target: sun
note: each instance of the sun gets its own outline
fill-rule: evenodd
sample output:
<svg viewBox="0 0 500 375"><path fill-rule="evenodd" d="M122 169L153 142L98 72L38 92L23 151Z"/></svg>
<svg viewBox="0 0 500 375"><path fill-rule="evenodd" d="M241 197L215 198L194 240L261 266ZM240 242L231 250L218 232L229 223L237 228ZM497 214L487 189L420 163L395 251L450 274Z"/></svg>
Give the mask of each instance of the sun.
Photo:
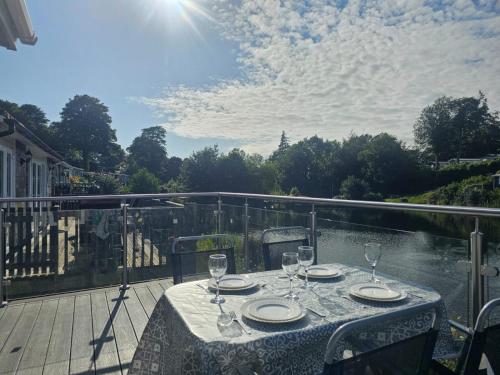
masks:
<svg viewBox="0 0 500 375"><path fill-rule="evenodd" d="M215 20L207 9L201 5L201 0L162 0L166 8L166 12L168 13L168 18L172 21L175 17L177 20L181 20L190 27L199 35L198 27L197 29L196 24L197 19L207 20L215 22Z"/></svg>

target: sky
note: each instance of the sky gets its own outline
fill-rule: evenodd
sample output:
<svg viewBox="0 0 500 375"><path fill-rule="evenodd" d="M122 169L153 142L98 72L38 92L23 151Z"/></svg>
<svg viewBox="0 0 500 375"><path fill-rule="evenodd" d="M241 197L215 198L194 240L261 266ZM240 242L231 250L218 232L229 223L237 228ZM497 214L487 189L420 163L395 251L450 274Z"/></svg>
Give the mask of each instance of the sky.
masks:
<svg viewBox="0 0 500 375"><path fill-rule="evenodd" d="M276 148L283 130L293 142L313 135L340 140L352 134L389 132L411 145L413 125L421 110L442 95L458 97L477 95L479 90L485 93L493 110L500 110L500 0L412 0L335 0L282 1L268 0L28 0L27 4L39 42L34 46L18 45L17 53L0 48L0 98L23 104L28 103L39 105L53 122L58 120L60 109L75 94L93 94L109 107L120 145L127 147L142 128L160 124L167 128L167 147L169 154L184 157L205 146L217 144L223 152L235 147L266 155Z"/></svg>

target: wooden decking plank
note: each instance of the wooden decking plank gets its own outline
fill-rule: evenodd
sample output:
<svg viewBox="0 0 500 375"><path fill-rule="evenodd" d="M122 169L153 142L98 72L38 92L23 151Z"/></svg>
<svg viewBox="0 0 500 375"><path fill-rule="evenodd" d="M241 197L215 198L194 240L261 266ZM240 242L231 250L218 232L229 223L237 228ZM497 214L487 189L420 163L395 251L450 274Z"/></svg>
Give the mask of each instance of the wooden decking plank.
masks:
<svg viewBox="0 0 500 375"><path fill-rule="evenodd" d="M138 287L134 289L149 319L153 311L156 304L156 301L150 291L147 287Z"/></svg>
<svg viewBox="0 0 500 375"><path fill-rule="evenodd" d="M158 283L154 283L149 285L148 286L148 287L156 301L158 301L161 297L165 291L164 290Z"/></svg>
<svg viewBox="0 0 500 375"><path fill-rule="evenodd" d="M68 375L69 371L69 360L65 361L63 361L47 364L43 367L43 375Z"/></svg>
<svg viewBox="0 0 500 375"><path fill-rule="evenodd" d="M43 371L43 374L49 375L54 374L68 374L69 368L73 328L73 321L75 297L67 297L59 299L58 306L50 338L47 354Z"/></svg>
<svg viewBox="0 0 500 375"><path fill-rule="evenodd" d="M138 344L134 331L134 329L126 310L124 303L124 296L126 299L126 295L123 292L115 291L113 292L107 292L106 294L110 315L112 319L115 336L121 367L124 374L128 374L128 368L133 357L136 348Z"/></svg>
<svg viewBox="0 0 500 375"><path fill-rule="evenodd" d="M11 305L4 307L5 311L0 322L0 355L2 352L5 344L9 336L15 327L18 320L24 307L24 304L20 305L11 306Z"/></svg>
<svg viewBox="0 0 500 375"><path fill-rule="evenodd" d="M1 319L4 313L7 309L7 306L3 307L1 307L0 310L0 325L1 323ZM0 298L2 297L0 294Z"/></svg>
<svg viewBox="0 0 500 375"><path fill-rule="evenodd" d="M75 298L75 304L73 326L73 330L70 361L70 374L94 374L94 357L93 334L91 309L90 300L90 294L85 295L80 295Z"/></svg>
<svg viewBox="0 0 500 375"><path fill-rule="evenodd" d="M43 370L43 366L38 366L40 367L34 367L22 369L19 370L14 374L19 375L38 375L42 374Z"/></svg>
<svg viewBox="0 0 500 375"><path fill-rule="evenodd" d="M7 340L0 355L0 374L12 372L16 371L30 335L42 304L41 302L37 302L33 303L27 303L24 308L14 329Z"/></svg>
<svg viewBox="0 0 500 375"><path fill-rule="evenodd" d="M52 329L58 305L58 300L48 300L43 302L41 308L34 326L29 337L27 344L18 367L18 370L27 370L35 368L39 368L43 369L46 357Z"/></svg>
<svg viewBox="0 0 500 375"><path fill-rule="evenodd" d="M164 290L165 290L173 286L173 281L168 279L161 279L157 281Z"/></svg>
<svg viewBox="0 0 500 375"><path fill-rule="evenodd" d="M134 328L137 340L140 341L143 332L146 326L148 321L148 317L135 292L135 288L130 288L127 293L128 298L125 301L125 306L127 310L130 319Z"/></svg>
<svg viewBox="0 0 500 375"><path fill-rule="evenodd" d="M94 347L96 374L121 374L120 364L117 352L117 348L113 328L111 317L110 317L105 293L93 293L91 296L94 338Z"/></svg>

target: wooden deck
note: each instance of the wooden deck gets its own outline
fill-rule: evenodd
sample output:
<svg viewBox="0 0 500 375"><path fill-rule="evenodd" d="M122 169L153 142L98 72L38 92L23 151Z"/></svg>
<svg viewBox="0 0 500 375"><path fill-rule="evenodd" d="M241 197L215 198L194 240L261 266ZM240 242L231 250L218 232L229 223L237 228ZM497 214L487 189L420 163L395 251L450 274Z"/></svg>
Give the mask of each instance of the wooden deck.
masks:
<svg viewBox="0 0 500 375"><path fill-rule="evenodd" d="M156 303L166 288L173 283L166 279L133 285L124 293L120 293L117 287L76 292L75 293L13 301L6 308L0 308L0 374L36 375L41 374L53 375L64 374L126 374L139 340Z"/></svg>

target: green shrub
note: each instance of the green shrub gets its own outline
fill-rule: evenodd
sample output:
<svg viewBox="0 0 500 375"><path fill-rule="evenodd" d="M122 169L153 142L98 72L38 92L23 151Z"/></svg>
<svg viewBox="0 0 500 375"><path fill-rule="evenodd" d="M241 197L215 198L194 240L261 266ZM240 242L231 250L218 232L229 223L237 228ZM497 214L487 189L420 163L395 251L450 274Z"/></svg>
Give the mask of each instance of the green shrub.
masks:
<svg viewBox="0 0 500 375"><path fill-rule="evenodd" d="M151 193L159 193L161 183L159 179L149 171L145 169L140 169L131 176L129 183L127 187L126 191L130 193L144 194Z"/></svg>
<svg viewBox="0 0 500 375"><path fill-rule="evenodd" d="M120 190L120 184L117 179L111 176L107 175L97 175L95 178L95 182L99 188L99 193L102 194L117 194Z"/></svg>

